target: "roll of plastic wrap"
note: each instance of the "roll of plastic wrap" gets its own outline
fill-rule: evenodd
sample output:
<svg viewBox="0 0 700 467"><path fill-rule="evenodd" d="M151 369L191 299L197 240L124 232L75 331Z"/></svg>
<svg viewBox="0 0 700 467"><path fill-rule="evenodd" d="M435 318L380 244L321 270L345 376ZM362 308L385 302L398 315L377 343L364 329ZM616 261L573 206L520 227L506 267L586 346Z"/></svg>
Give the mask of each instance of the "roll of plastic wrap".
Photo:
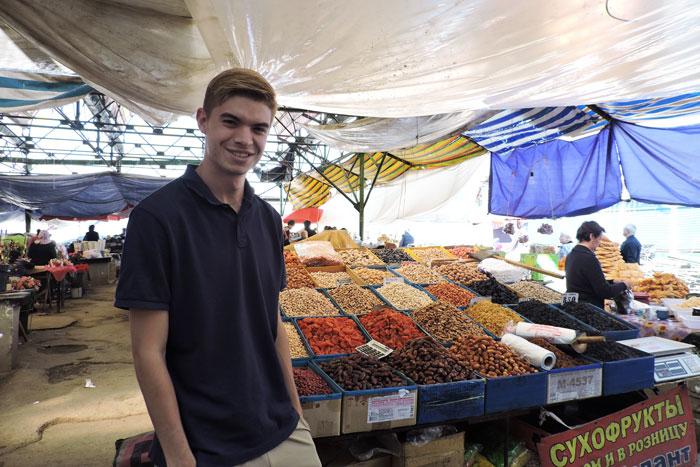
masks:
<svg viewBox="0 0 700 467"><path fill-rule="evenodd" d="M521 337L528 338L543 338L555 344L570 344L575 341L578 333L574 330L566 328L531 323L519 322L516 325L514 334Z"/></svg>
<svg viewBox="0 0 700 467"><path fill-rule="evenodd" d="M546 370L550 370L556 365L556 358L555 354L524 339L524 338L511 334L504 334L501 340L501 342L511 348L513 351L522 356L532 365Z"/></svg>

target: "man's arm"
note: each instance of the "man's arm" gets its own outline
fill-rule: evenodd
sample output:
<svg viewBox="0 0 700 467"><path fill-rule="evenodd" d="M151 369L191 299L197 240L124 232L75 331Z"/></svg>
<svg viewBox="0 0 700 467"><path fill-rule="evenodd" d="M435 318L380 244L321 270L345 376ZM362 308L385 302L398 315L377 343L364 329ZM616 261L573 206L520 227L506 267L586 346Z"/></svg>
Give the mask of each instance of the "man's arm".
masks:
<svg viewBox="0 0 700 467"><path fill-rule="evenodd" d="M599 262L595 257L592 257L587 260L587 264L584 269L584 273L591 285L596 295L601 298L613 298L627 289L627 285L622 282L616 282L611 285L606 280Z"/></svg>
<svg viewBox="0 0 700 467"><path fill-rule="evenodd" d="M137 378L159 441L169 467L178 466L195 466L196 462L185 435L180 416L173 384L166 365L165 354L168 331L168 312L164 310L132 310L130 312L130 321L133 359Z"/></svg>
<svg viewBox="0 0 700 467"><path fill-rule="evenodd" d="M287 333L285 328L282 323L281 317L278 314L277 334L276 343L275 343L277 355L283 372L285 383L292 404L298 413L301 418L302 416L302 410L296 386L294 381Z"/></svg>

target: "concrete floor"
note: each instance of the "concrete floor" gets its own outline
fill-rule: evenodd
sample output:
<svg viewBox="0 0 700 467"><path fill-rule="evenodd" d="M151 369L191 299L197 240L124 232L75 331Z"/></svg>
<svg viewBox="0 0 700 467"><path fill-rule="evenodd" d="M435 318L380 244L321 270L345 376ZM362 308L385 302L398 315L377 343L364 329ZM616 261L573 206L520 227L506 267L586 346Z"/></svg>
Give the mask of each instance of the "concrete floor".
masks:
<svg viewBox="0 0 700 467"><path fill-rule="evenodd" d="M21 466L110 466L113 460L115 440L153 430L133 370L130 348L127 312L113 308L114 285L91 289L85 298L66 301L65 313L42 316L33 315L30 328L63 328L55 329L32 330L28 342L19 347L19 367L0 379L0 467ZM90 378L95 388L85 388L86 378Z"/></svg>

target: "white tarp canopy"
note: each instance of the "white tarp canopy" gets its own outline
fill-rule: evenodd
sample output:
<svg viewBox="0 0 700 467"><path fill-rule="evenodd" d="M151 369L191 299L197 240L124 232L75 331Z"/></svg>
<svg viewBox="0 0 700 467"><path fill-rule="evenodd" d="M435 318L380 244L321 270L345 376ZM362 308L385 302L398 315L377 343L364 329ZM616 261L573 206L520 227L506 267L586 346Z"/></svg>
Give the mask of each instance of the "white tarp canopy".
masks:
<svg viewBox="0 0 700 467"><path fill-rule="evenodd" d="M491 109L576 105L624 99L673 96L700 89L700 3L694 0L531 0L527 1L495 0L442 2L405 0L339 2L328 0L32 0L3 0L0 4L0 18L52 58L73 71L87 83L155 122L169 118L170 113L191 114L200 103L205 84L217 71L233 65L257 69L275 85L281 105L344 114L377 117L412 117Z"/></svg>

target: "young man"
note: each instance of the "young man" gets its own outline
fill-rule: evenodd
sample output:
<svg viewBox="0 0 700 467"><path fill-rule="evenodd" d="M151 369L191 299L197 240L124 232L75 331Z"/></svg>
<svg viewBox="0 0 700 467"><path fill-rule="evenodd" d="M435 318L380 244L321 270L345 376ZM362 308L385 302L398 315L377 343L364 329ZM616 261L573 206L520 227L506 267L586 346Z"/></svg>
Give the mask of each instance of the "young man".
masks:
<svg viewBox="0 0 700 467"><path fill-rule="evenodd" d="M207 86L203 107L197 110L198 127L206 135L205 157L199 167L189 166L185 174L141 202L130 216L115 305L130 310L132 344L136 374L158 437L150 453L156 465L181 466L259 465L320 466L308 426L301 416L301 408L293 378L287 336L278 313L278 294L286 282L282 250L283 238L280 216L254 193L245 176L261 158L276 107L274 90L262 76L250 70L232 69L217 75Z"/></svg>

